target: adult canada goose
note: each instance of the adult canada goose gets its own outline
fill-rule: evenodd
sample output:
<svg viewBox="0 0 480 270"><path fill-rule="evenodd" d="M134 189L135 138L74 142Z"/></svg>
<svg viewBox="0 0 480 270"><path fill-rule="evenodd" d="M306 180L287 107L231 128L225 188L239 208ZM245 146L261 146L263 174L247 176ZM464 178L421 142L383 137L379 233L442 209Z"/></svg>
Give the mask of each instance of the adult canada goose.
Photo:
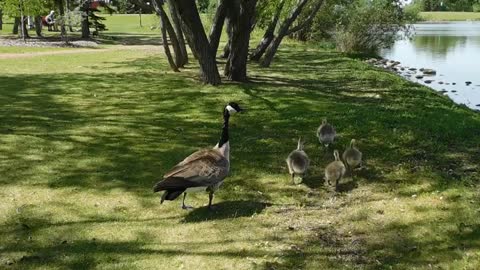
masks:
<svg viewBox="0 0 480 270"><path fill-rule="evenodd" d="M302 175L302 181L306 174L310 161L307 155L303 149L304 149L304 144L305 142L300 137L298 141L297 148L297 149L292 151L288 156L286 160L289 171L290 174L292 178L292 181L295 185L295 183L294 179L295 175Z"/></svg>
<svg viewBox="0 0 480 270"><path fill-rule="evenodd" d="M342 156L346 166L349 171L352 178L353 180L353 172L354 168L355 168L361 164L362 160L362 153L356 148L355 143L356 145L356 139L352 139L350 144L349 146L344 152Z"/></svg>
<svg viewBox="0 0 480 270"><path fill-rule="evenodd" d="M328 148L329 144L332 144L335 138L336 134L335 128L330 124L328 123L326 118L322 119L322 123L319 127L317 131L317 136L319 140L320 143L324 145Z"/></svg>
<svg viewBox="0 0 480 270"><path fill-rule="evenodd" d="M340 159L338 150L335 150L334 153L335 161L334 161L327 165L326 169L325 170L325 178L327 181L329 185L331 185L331 181L335 181L335 187L336 191L338 188L338 184L339 180L343 177L346 171L345 165L343 163Z"/></svg>
<svg viewBox="0 0 480 270"><path fill-rule="evenodd" d="M223 126L220 139L213 149L203 149L193 153L175 166L163 176L163 180L159 181L153 188L154 192L165 191L161 198L161 204L165 200L174 200L183 193L182 208L187 209L191 207L185 205L185 199L187 192L205 191L209 192L209 201L208 208L212 207L213 194L220 186L223 182L224 178L228 175L230 167L229 156L230 151L229 138L229 121L230 115L242 111L242 109L236 102L230 102L225 107L223 111Z"/></svg>

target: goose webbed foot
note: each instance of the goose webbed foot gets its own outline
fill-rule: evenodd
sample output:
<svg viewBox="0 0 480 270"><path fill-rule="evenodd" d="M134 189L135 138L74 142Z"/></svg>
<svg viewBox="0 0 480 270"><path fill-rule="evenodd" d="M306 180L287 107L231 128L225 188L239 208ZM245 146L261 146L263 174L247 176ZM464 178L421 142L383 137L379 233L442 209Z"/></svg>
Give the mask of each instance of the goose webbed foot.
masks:
<svg viewBox="0 0 480 270"><path fill-rule="evenodd" d="M185 192L183 197L182 204L182 209L186 210L190 210L194 208L193 207L185 204L185 200L187 193Z"/></svg>

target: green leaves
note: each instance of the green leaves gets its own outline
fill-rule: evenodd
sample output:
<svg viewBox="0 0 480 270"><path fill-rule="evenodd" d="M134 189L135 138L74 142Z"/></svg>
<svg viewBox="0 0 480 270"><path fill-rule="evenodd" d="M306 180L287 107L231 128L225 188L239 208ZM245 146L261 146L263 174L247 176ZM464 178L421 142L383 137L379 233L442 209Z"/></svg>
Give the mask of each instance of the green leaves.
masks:
<svg viewBox="0 0 480 270"><path fill-rule="evenodd" d="M42 15L47 13L52 3L46 0L0 0L0 7L6 15L13 17L19 17L22 12L26 16Z"/></svg>

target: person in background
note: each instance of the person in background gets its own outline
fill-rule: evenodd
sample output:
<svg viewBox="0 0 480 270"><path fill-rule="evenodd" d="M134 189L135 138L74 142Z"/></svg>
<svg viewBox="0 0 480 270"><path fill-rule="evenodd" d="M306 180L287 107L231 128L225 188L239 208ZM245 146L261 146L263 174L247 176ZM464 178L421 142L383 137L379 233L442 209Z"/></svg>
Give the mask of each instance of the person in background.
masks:
<svg viewBox="0 0 480 270"><path fill-rule="evenodd" d="M43 25L48 27L48 31L52 31L53 30L53 26L55 22L54 15L55 12L53 10L46 16L42 17L42 23Z"/></svg>

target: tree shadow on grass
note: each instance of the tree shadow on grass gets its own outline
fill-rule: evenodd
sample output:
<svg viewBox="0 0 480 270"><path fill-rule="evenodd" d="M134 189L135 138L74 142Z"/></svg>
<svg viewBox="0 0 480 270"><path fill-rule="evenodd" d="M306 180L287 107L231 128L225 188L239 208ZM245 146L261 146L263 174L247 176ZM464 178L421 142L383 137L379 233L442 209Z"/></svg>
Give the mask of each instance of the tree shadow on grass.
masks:
<svg viewBox="0 0 480 270"><path fill-rule="evenodd" d="M249 201L237 200L239 201L226 201L218 203L213 205L214 209L208 209L208 207L204 207L198 208L192 210L185 216L184 221L188 223L195 222L203 222L215 220L229 219L233 219L243 217L250 217L256 214L260 214L265 208L270 206L271 204L263 202Z"/></svg>
<svg viewBox="0 0 480 270"><path fill-rule="evenodd" d="M362 176L369 185L378 180L390 184L382 175L395 170L396 163L404 163L406 167L427 166L439 174L431 181L448 184L448 174L442 173L445 168L454 170L464 164L475 165L465 173L475 176L480 154L476 150L480 121L478 117L453 103L411 83L401 82L379 71L370 71L363 77L350 68L347 60L320 62L331 56L312 53L289 52L284 58L285 65L258 72L268 79L247 85L248 89L232 84L222 88L203 87L185 76L172 75L166 70L155 70L156 66L164 66L158 57L115 63L119 68L134 67L129 73L95 74L18 75L0 78L0 84L4 86L0 100L2 175L0 184L62 188L75 187L87 192L91 190L108 192L116 187L148 199L152 195L150 189L159 175L198 148L213 146L218 138L221 122L221 109L226 99L242 97L250 109L232 130L232 166L235 170L231 184L226 191L241 188L235 193L219 193L223 200L212 213L203 207L188 213L183 221L190 223L248 217L262 212L269 204L258 202L263 197L250 190L250 186L263 193L276 194L271 198L291 196L295 202L306 191L279 183L272 189L267 183L276 179L260 180L259 174L269 174L270 179L284 173L284 159L292 148L292 138L297 137L299 130L307 132L312 138L322 116L327 115L346 136L363 139L362 152L373 161L371 171ZM442 253L446 260L461 258L462 246L470 250L478 249L478 223L464 224L461 234L444 229L441 240L450 240L452 246L461 248L450 252L437 241L415 239L409 236L419 232L436 230L432 224L440 224L434 219L427 219L421 223L387 227L378 234L388 240L365 245L370 258L386 259L385 266L400 264L413 266L436 262L426 257L406 256L408 250L415 246L429 248L427 253ZM108 254L117 251L125 254L162 253L124 242L86 244L84 239L68 249L77 267L86 249L94 251L86 256L86 262L103 251ZM306 256L326 256L337 265L344 262L334 247L327 254L316 250L302 253L292 251L291 265L304 261ZM13 252L30 252L45 251L47 257L60 247L56 244L39 246L13 243L4 246ZM446 209L452 215L441 223L447 228L456 222L461 208ZM315 242L318 238L306 239L305 250L329 244ZM314 76L302 78L301 62ZM328 160L322 157L317 166L326 165ZM307 186L318 189L317 183L310 182ZM353 242L350 238L342 234L346 242ZM167 255L182 254L166 250ZM303 63L308 56L312 62ZM102 248L95 250L95 244ZM37 261L37 257L27 259Z"/></svg>
<svg viewBox="0 0 480 270"><path fill-rule="evenodd" d="M347 178L342 178L342 179L338 185L337 190L337 192L344 193L350 192L356 188L358 187L358 183L350 178L346 179Z"/></svg>
<svg viewBox="0 0 480 270"><path fill-rule="evenodd" d="M117 45L154 45L161 46L162 42L161 38L159 34L155 35L150 33L146 34L136 33L135 34L129 33L123 33L114 32L102 34L99 38L99 40L102 44Z"/></svg>
<svg viewBox="0 0 480 270"><path fill-rule="evenodd" d="M324 188L326 184L326 182L323 175L310 175L312 176L307 176L307 177L303 179L302 183L309 187L309 188L314 189Z"/></svg>

